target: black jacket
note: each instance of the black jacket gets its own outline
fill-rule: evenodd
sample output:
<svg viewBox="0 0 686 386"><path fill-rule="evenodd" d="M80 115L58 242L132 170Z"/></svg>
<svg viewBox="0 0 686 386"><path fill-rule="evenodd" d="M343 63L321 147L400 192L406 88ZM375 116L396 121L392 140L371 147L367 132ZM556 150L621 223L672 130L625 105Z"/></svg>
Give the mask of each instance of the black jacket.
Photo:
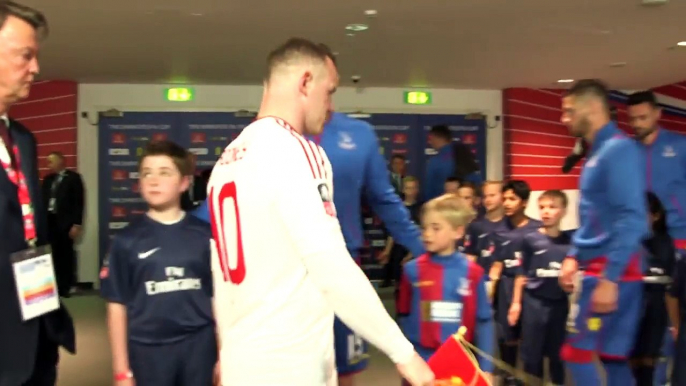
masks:
<svg viewBox="0 0 686 386"><path fill-rule="evenodd" d="M57 310L41 317L23 323L21 315L10 258L10 254L27 249L28 245L25 240L22 214L18 198L16 185L10 181L4 168L0 167L0 329L0 386L15 386L20 385L29 378L33 371L39 336L39 323L43 323L48 337L71 352L75 352L75 337L73 323L67 310L62 306ZM39 183L36 142L32 133L16 121L10 121L10 134L20 153L20 166L25 176L34 210L38 245L47 245L47 226L46 209L43 204Z"/></svg>
<svg viewBox="0 0 686 386"><path fill-rule="evenodd" d="M84 210L84 187L80 174L70 170L65 170L62 178L56 188L55 194L57 214L56 218L58 222L59 231L63 232L67 232L75 225L82 225ZM52 185L58 177L58 174L53 173L45 176L42 185L42 194L44 207L47 211L52 191Z"/></svg>

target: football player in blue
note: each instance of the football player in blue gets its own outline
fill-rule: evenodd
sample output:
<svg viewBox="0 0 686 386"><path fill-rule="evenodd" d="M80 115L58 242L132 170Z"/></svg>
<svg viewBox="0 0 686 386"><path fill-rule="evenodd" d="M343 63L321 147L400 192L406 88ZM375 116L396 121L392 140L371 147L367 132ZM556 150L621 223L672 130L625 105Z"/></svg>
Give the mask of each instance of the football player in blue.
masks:
<svg viewBox="0 0 686 386"><path fill-rule="evenodd" d="M627 102L627 111L635 139L641 144L640 148L645 156L645 164L640 170L645 171L648 190L654 192L666 210L666 220L670 235L673 240L675 248L682 253L686 250L686 214L683 210L686 206L686 136L660 127L661 109L654 93L650 91L640 91L629 95ZM665 358L656 365L656 381L660 384L666 384L668 380L667 372L669 352L673 351L674 342L670 332L666 332L664 341L663 354Z"/></svg>
<svg viewBox="0 0 686 386"><path fill-rule="evenodd" d="M530 375L542 380L544 373L544 357L548 358L550 382L554 385L564 385L565 379L564 365L560 357L560 351L564 341L569 304L567 295L559 285L558 280L561 265L571 246L571 238L574 231L560 231L560 222L566 214L568 199L566 194L559 190L544 191L538 200L539 215L544 226L537 232L531 232L523 237L521 246L522 260L508 317L509 325L516 325L521 316L522 333L521 352L524 371Z"/></svg>
<svg viewBox="0 0 686 386"><path fill-rule="evenodd" d="M425 253L420 230L413 222L407 209L391 184L387 163L379 151L380 144L372 126L366 122L349 117L342 113L333 113L326 125L322 134L314 139L325 151L333 170L333 199L341 229L351 256L358 256L364 242L361 213L361 199L364 197L374 213L379 216L395 243L404 246L415 258ZM354 385L354 375L364 370L368 365L368 348L366 342L336 318L334 327L337 370L339 374L339 386L347 386ZM206 202L194 213L202 219L208 219L209 215Z"/></svg>
<svg viewBox="0 0 686 386"><path fill-rule="evenodd" d="M575 301L572 306L566 341L563 347L562 355L576 385L594 386L602 384L602 370L605 369L607 386L623 386L632 384L633 376L628 361L639 323L642 306L643 280L642 264L643 256L643 241L650 233L645 195L647 189L645 175L639 172L645 167L645 160L636 141L627 137L611 119L608 88L600 81L587 79L578 81L563 95L561 121L574 137L583 137L591 146L580 179L579 227L573 237L573 245L561 268L560 282L564 289L574 291ZM601 369L593 359L599 356L603 365Z"/></svg>
<svg viewBox="0 0 686 386"><path fill-rule="evenodd" d="M521 299L514 299L515 282L522 263L522 240L529 233L536 232L542 226L541 222L528 217L525 213L531 190L527 182L520 180L510 180L502 188L504 213L506 217L505 228L494 235L496 257L488 275L495 286L495 317L501 356L504 362L512 367L516 367L521 331L521 323L509 324L508 315L511 311L510 304L521 304ZM516 385L517 381L512 376L505 378L505 386Z"/></svg>
<svg viewBox="0 0 686 386"><path fill-rule="evenodd" d="M113 238L108 255L100 274L102 296L107 300L107 317L114 373L114 386L171 386L178 385L211 386L215 380L215 368L218 352L212 306L213 291L210 258L211 229L208 224L183 212L180 206L181 195L188 188L190 168L188 152L170 141L149 142L141 159L139 170L141 195L148 205L148 212L134 221Z"/></svg>

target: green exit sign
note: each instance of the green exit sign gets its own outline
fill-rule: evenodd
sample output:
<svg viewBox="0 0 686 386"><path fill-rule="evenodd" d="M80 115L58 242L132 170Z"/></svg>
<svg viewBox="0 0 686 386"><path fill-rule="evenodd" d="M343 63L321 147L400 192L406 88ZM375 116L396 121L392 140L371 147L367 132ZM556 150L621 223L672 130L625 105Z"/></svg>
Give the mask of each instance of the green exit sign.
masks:
<svg viewBox="0 0 686 386"><path fill-rule="evenodd" d="M194 99L194 90L190 88L170 88L166 89L165 96L168 101L179 102L183 102L190 101Z"/></svg>
<svg viewBox="0 0 686 386"><path fill-rule="evenodd" d="M432 95L430 92L420 91L404 91L404 101L406 104L419 105L428 105L432 103Z"/></svg>

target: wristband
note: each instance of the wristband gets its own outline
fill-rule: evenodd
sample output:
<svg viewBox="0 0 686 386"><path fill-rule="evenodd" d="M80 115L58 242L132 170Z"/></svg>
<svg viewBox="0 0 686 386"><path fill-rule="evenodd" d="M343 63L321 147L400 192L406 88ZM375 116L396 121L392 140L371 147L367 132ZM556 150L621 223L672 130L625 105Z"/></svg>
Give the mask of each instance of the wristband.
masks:
<svg viewBox="0 0 686 386"><path fill-rule="evenodd" d="M133 373L129 370L130 371L119 372L121 373L116 373L114 376L114 380L117 381L122 381L133 378Z"/></svg>

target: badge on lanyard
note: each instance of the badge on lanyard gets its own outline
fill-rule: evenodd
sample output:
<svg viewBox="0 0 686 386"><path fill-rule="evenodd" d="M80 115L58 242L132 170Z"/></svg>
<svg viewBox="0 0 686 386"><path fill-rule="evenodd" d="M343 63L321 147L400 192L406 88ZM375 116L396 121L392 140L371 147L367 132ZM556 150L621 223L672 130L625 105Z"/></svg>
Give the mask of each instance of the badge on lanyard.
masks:
<svg viewBox="0 0 686 386"><path fill-rule="evenodd" d="M13 269L17 293L23 320L26 321L40 316L55 310L60 307L58 294L50 246L42 246L14 253L10 257Z"/></svg>

